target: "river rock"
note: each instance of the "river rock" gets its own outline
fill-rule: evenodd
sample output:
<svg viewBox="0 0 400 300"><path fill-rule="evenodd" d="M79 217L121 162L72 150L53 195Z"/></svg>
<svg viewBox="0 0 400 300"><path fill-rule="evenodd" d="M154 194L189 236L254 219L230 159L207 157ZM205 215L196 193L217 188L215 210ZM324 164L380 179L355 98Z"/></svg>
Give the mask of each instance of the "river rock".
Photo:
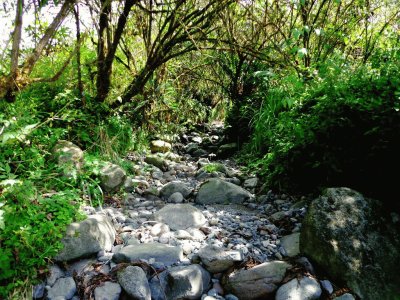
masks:
<svg viewBox="0 0 400 300"><path fill-rule="evenodd" d="M227 250L220 247L210 245L203 248L198 252L199 257L207 270L212 273L218 273L223 272L232 267L235 263L243 261L244 258L242 253L239 251L231 250Z"/></svg>
<svg viewBox="0 0 400 300"><path fill-rule="evenodd" d="M195 265L173 267L152 278L150 281L150 287L153 300L165 300L188 299L200 299L201 295L206 292L210 284L211 275L199 265L193 264Z"/></svg>
<svg viewBox="0 0 400 300"><path fill-rule="evenodd" d="M196 203L203 204L228 204L232 203L237 204L241 204L246 201L252 198L252 195L247 191L240 187L236 185L217 178L212 178L214 179L210 179L203 184L201 186L197 195L196 199Z"/></svg>
<svg viewBox="0 0 400 300"><path fill-rule="evenodd" d="M117 253L113 257L113 261L117 263L126 262L132 262L137 260L142 259L148 260L153 259L157 262L161 262L167 265L171 265L180 261L183 259L183 253L181 248L177 246L170 246L162 244L156 243L148 243L146 244L130 245L123 248Z"/></svg>
<svg viewBox="0 0 400 300"><path fill-rule="evenodd" d="M155 140L150 142L150 149L152 153L161 152L161 153L165 153L169 151L171 151L172 147L173 146L169 143L161 140Z"/></svg>
<svg viewBox="0 0 400 300"><path fill-rule="evenodd" d="M352 294L346 293L338 297L335 297L334 300L355 300L354 296Z"/></svg>
<svg viewBox="0 0 400 300"><path fill-rule="evenodd" d="M252 189L254 190L258 185L258 178L256 177L251 177L253 178L249 178L244 181L243 186L246 189L250 189L248 190Z"/></svg>
<svg viewBox="0 0 400 300"><path fill-rule="evenodd" d="M275 300L312 300L319 299L322 293L322 291L318 282L316 279L308 277L303 277L299 280L295 278L281 286L276 293Z"/></svg>
<svg viewBox="0 0 400 300"><path fill-rule="evenodd" d="M64 246L55 258L58 261L68 261L74 259L91 255L103 250L110 251L115 240L116 232L113 226L106 216L102 215L92 215L85 220L79 223L73 223L68 226L66 233L62 241L63 246Z"/></svg>
<svg viewBox="0 0 400 300"><path fill-rule="evenodd" d="M141 267L135 266L129 266L117 273L118 281L119 283L126 293L131 297L136 300L151 300L151 293L149 284L145 273Z"/></svg>
<svg viewBox="0 0 400 300"><path fill-rule="evenodd" d="M287 255L287 256L292 257L296 256L300 253L299 246L300 233L294 233L289 235L288 235L281 238L280 241L281 246L284 248Z"/></svg>
<svg viewBox="0 0 400 300"><path fill-rule="evenodd" d="M162 209L155 213L153 215L154 220L167 224L172 230L175 230L191 228L198 228L202 226L206 223L206 218L200 210L193 206L189 204L168 204L162 208Z"/></svg>
<svg viewBox="0 0 400 300"><path fill-rule="evenodd" d="M170 230L169 226L163 223L157 223L153 225L150 231L150 234L153 236L161 236L162 234L170 232Z"/></svg>
<svg viewBox="0 0 400 300"><path fill-rule="evenodd" d="M84 154L82 150L76 145L71 142L64 140L59 140L55 146L52 151L54 159L56 160L58 164L63 170L63 175L69 178L73 177L77 174L75 173L80 171L83 165L84 158Z"/></svg>
<svg viewBox="0 0 400 300"><path fill-rule="evenodd" d="M94 292L95 300L118 300L120 296L121 292L121 286L117 283L116 283L108 281L100 285L95 288Z"/></svg>
<svg viewBox="0 0 400 300"><path fill-rule="evenodd" d="M173 203L182 203L184 199L183 195L180 192L177 192L173 193L170 197L169 195L168 202Z"/></svg>
<svg viewBox="0 0 400 300"><path fill-rule="evenodd" d="M394 223L391 217L386 215L378 202L365 198L359 193L348 188L328 188L323 195L313 201L303 222L300 240L300 250L308 257L327 272L332 278L346 283L362 299L393 299L400 297L400 274L398 270L398 264L400 260L400 248L399 223Z"/></svg>
<svg viewBox="0 0 400 300"><path fill-rule="evenodd" d="M166 199L167 199L173 194L177 192L181 193L184 198L185 198L190 195L192 191L185 183L178 181L172 181L163 186L160 191L160 195Z"/></svg>
<svg viewBox="0 0 400 300"><path fill-rule="evenodd" d="M46 281L48 286L53 286L54 284L57 280L58 279L65 276L64 271L57 265L51 265L49 268L49 274Z"/></svg>
<svg viewBox="0 0 400 300"><path fill-rule="evenodd" d="M217 152L217 156L220 158L226 158L231 156L238 151L238 145L235 143L231 143L229 144L224 144L219 147Z"/></svg>
<svg viewBox="0 0 400 300"><path fill-rule="evenodd" d="M247 270L243 269L234 272L228 275L223 281L223 285L225 289L235 295L242 300L250 300L267 298L273 294L278 287L279 283L283 280L286 270L291 266L287 263L282 261L273 261L269 262L266 262L257 266Z"/></svg>
<svg viewBox="0 0 400 300"><path fill-rule="evenodd" d="M63 297L67 300L71 299L73 297L77 290L75 282L73 278L71 277L67 277L65 278L59 278L55 283L48 291L47 297L49 300L53 300L57 298L58 297Z"/></svg>
<svg viewBox="0 0 400 300"><path fill-rule="evenodd" d="M149 155L145 157L145 162L152 165L165 172L166 171L168 171L169 167L167 162L162 158L154 155Z"/></svg>
<svg viewBox="0 0 400 300"><path fill-rule="evenodd" d="M126 178L126 174L124 170L120 167L119 166L114 164L109 163L101 169L99 174L101 183L101 185L105 191L109 192L117 190L120 186L124 184Z"/></svg>

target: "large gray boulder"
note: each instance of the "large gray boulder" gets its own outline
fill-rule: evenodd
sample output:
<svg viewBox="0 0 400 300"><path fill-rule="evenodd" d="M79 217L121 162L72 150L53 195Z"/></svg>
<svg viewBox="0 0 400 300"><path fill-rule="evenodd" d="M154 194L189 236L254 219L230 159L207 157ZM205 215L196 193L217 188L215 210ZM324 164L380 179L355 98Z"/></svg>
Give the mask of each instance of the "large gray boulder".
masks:
<svg viewBox="0 0 400 300"><path fill-rule="evenodd" d="M130 245L123 248L117 253L113 255L113 261L117 263L126 262L131 262L136 261L142 259L149 260L154 258L156 262L160 262L166 265L171 265L180 261L183 259L183 252L181 248L176 246L170 246L162 244L156 243L149 243L147 244Z"/></svg>
<svg viewBox="0 0 400 300"><path fill-rule="evenodd" d="M235 265L235 263L243 261L244 258L242 253L240 251L232 250L227 250L220 247L210 245L203 248L201 248L198 254L202 262L207 270L212 273L218 273L223 272L227 270L231 267Z"/></svg>
<svg viewBox="0 0 400 300"><path fill-rule="evenodd" d="M287 263L282 261L274 261L270 262L266 262L250 269L242 269L229 274L228 277L224 278L223 283L225 290L235 295L242 300L262 299L270 297L278 287L279 283L283 280L286 270L291 266Z"/></svg>
<svg viewBox="0 0 400 300"><path fill-rule="evenodd" d="M53 156L56 161L60 167L62 167L63 171L63 175L69 178L74 177L75 174L81 170L84 160L84 154L82 150L76 145L71 142L64 140L59 140L55 146L52 151L53 152Z"/></svg>
<svg viewBox="0 0 400 300"><path fill-rule="evenodd" d="M217 178L213 178L202 184L198 192L196 199L196 203L205 204L228 204L232 203L237 204L241 204L246 201L252 198L252 194L240 187L236 185Z"/></svg>
<svg viewBox="0 0 400 300"><path fill-rule="evenodd" d="M177 192L181 193L184 198L185 198L190 195L192 191L185 183L178 181L172 181L163 186L160 191L160 195L166 199L167 199L173 194Z"/></svg>
<svg viewBox="0 0 400 300"><path fill-rule="evenodd" d="M151 293L149 284L145 273L141 267L135 266L129 266L117 273L118 281L119 283L124 290L132 299L139 300L151 300Z"/></svg>
<svg viewBox="0 0 400 300"><path fill-rule="evenodd" d="M172 230L177 230L191 228L198 228L202 226L206 223L206 218L200 210L193 206L189 204L168 204L162 208L162 209L155 213L153 215L154 220L160 222L167 224Z"/></svg>
<svg viewBox="0 0 400 300"><path fill-rule="evenodd" d="M124 184L126 178L126 174L124 170L120 167L119 166L114 164L109 163L103 167L100 171L99 177L100 176L101 185L105 191L109 192L117 190L120 186Z"/></svg>
<svg viewBox="0 0 400 300"><path fill-rule="evenodd" d="M173 267L153 278L150 282L150 286L153 300L165 300L188 299L200 299L201 295L205 293L209 287L211 278L210 274L199 265L194 265Z"/></svg>
<svg viewBox="0 0 400 300"><path fill-rule="evenodd" d="M54 260L61 261L67 261L81 257L85 257L98 252L101 250L105 250L110 251L113 245L116 236L116 232L113 226L106 216L102 215L92 215L82 222L70 224L67 228L65 236L62 240L63 247Z"/></svg>
<svg viewBox="0 0 400 300"><path fill-rule="evenodd" d="M303 277L299 279L295 278L281 286L276 293L275 300L314 300L319 299L322 293L321 287L316 279L308 277Z"/></svg>
<svg viewBox="0 0 400 300"><path fill-rule="evenodd" d="M323 195L313 201L303 222L300 240L300 250L313 261L322 268L334 279L345 282L361 299L400 299L400 274L397 269L400 261L400 226L399 222L386 215L376 201L366 199L359 193L348 188L328 188Z"/></svg>

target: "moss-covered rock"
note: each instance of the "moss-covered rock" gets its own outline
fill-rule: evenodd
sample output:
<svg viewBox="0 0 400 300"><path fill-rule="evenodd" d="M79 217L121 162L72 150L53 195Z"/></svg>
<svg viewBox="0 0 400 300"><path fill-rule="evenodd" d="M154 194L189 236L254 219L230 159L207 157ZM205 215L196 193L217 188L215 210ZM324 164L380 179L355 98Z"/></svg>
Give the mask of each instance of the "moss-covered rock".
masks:
<svg viewBox="0 0 400 300"><path fill-rule="evenodd" d="M377 201L366 199L359 193L348 188L328 188L323 195L313 201L304 220L300 240L300 250L333 278L346 283L351 289L363 299L400 299L400 274L397 269L400 261L400 223L384 213Z"/></svg>

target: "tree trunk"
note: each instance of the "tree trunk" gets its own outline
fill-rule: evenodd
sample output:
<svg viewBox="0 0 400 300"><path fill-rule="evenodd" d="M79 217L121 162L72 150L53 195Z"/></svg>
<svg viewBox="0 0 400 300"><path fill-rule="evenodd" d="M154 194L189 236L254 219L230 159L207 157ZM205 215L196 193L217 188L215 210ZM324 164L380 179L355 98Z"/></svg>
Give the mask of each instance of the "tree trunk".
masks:
<svg viewBox="0 0 400 300"><path fill-rule="evenodd" d="M108 26L108 15L110 12L111 6L107 7L104 7L104 11L100 17L99 26L99 39L98 62L98 71L96 84L97 90L97 94L96 98L97 102L104 102L109 92L111 84L112 65L115 57L115 55L125 27L126 26L127 18L133 5L138 2L136 0L126 0L123 11L118 20L117 27L114 34L114 38L112 42L107 50L105 48L104 33ZM106 3L105 5L110 5Z"/></svg>
<svg viewBox="0 0 400 300"><path fill-rule="evenodd" d="M78 89L79 97L83 103L84 107L85 105L85 101L83 97L83 87L82 76L81 55L81 50L80 52L81 44L81 35L80 28L79 11L79 7L77 4L74 10L75 19L76 27L76 57L77 67L78 85Z"/></svg>
<svg viewBox="0 0 400 300"><path fill-rule="evenodd" d="M30 75L32 71L34 66L40 57L44 49L48 44L50 40L54 35L56 31L63 21L67 16L73 7L76 0L65 0L65 1L60 10L56 16L53 21L46 30L45 33L34 50L31 55L29 55L24 64L22 69L22 73L26 76Z"/></svg>
<svg viewBox="0 0 400 300"><path fill-rule="evenodd" d="M13 40L11 54L11 61L10 76L13 80L16 78L18 70L19 55L22 29L23 18L24 4L24 0L18 0L16 12L15 25L15 29L13 35Z"/></svg>
<svg viewBox="0 0 400 300"><path fill-rule="evenodd" d="M13 38L13 42L11 66L9 75L0 78L0 99L3 98L9 102L15 102L15 93L30 83L28 76L30 75L36 63L39 59L44 49L48 44L50 40L54 35L56 31L68 14L76 0L65 0L65 1L57 15L46 30L45 33L31 54L26 59L21 69L18 68L19 56L19 46L21 39L23 5L23 0L18 0L18 4L17 11L15 29Z"/></svg>
<svg viewBox="0 0 400 300"><path fill-rule="evenodd" d="M135 96L143 92L144 87L147 82L153 74L156 69L156 67L152 68L147 66L137 75L136 75L134 79L130 84L122 97L122 103L126 103L131 102L131 99ZM120 104L121 103L115 102L114 101L114 106L119 106Z"/></svg>

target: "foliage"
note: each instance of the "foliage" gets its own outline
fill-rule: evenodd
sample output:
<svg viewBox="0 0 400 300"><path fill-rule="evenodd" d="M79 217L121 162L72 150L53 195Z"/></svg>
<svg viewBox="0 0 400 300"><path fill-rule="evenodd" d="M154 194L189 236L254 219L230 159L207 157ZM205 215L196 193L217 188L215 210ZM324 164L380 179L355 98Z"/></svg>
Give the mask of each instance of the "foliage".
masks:
<svg viewBox="0 0 400 300"><path fill-rule="evenodd" d="M226 171L226 169L224 165L219 163L211 163L202 167L202 171L203 170L208 173L218 172L222 172Z"/></svg>
<svg viewBox="0 0 400 300"><path fill-rule="evenodd" d="M6 297L10 290L23 286L25 278L35 278L46 271L46 265L61 247L60 239L68 224L80 217L77 213L76 205L80 195L70 190L55 193L51 195L40 195L31 181L8 180L2 182L1 187L2 191L0 195L1 214L0 243L0 297Z"/></svg>
<svg viewBox="0 0 400 300"><path fill-rule="evenodd" d="M248 149L254 153L263 154L262 158L253 160L251 166L261 170L271 187L298 192L307 192L314 191L319 187L337 185L349 186L383 199L393 194L396 185L390 171L394 171L400 167L400 162L398 157L400 133L400 103L399 76L400 62L398 49L377 55L371 63L354 69L350 66L337 65L340 60L332 61L330 66L325 64L325 74L309 84L299 84L295 79L287 86L283 85L272 89L270 95L278 98L283 103L291 103L287 108L276 112L273 106L264 105L258 114L254 123L255 133ZM382 56L391 58L383 63ZM266 101L272 99L267 96Z"/></svg>

